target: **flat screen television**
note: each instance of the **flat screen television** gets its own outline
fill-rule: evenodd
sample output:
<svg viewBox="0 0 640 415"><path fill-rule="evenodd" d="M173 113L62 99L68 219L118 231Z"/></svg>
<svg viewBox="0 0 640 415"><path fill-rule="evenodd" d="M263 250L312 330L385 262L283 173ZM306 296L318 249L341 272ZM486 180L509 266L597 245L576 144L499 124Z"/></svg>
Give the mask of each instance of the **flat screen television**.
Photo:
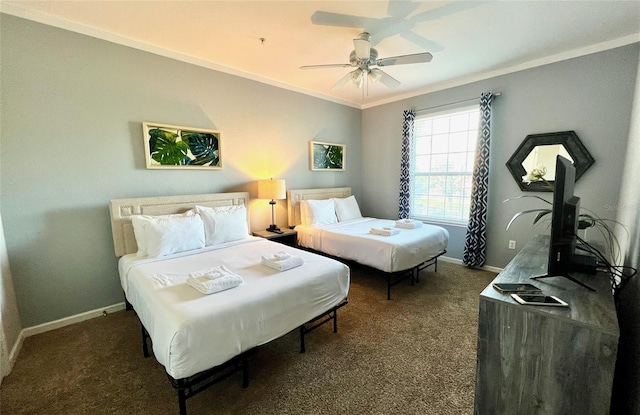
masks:
<svg viewBox="0 0 640 415"><path fill-rule="evenodd" d="M594 289L572 277L570 273L575 272L596 274L596 262L595 257L588 255L581 255L576 252L580 205L580 198L574 195L575 173L575 168L571 161L559 155L556 159L556 167L553 202L551 217L551 228L547 271L546 275L536 276L531 279L538 279L554 277L564 277L594 292Z"/></svg>

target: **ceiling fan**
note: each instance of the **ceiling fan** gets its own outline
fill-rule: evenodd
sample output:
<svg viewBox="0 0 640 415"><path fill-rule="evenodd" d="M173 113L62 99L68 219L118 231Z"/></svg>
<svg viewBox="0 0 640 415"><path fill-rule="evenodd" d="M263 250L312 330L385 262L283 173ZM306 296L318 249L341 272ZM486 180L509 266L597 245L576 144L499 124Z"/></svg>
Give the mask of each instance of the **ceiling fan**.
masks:
<svg viewBox="0 0 640 415"><path fill-rule="evenodd" d="M371 47L371 35L366 32L362 32L358 38L353 39L354 49L350 54L349 63L339 64L330 64L301 66L300 69L310 69L340 67L351 67L355 69L348 73L333 86L332 89L339 89L351 80L356 88L362 88L365 83L365 78L374 83L379 81L386 86L390 88L395 88L399 86L400 82L379 68L387 66L430 62L433 58L432 54L428 52L390 57L379 59L377 50Z"/></svg>

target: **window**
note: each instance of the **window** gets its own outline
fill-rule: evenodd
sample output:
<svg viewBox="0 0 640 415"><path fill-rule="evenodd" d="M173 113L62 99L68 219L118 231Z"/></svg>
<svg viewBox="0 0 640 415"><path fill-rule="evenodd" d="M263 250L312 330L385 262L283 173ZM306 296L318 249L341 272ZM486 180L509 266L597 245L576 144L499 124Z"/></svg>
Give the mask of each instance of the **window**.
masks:
<svg viewBox="0 0 640 415"><path fill-rule="evenodd" d="M469 216L473 168L479 121L479 107L474 105L462 108L416 116L414 124L414 139L411 160L412 171L410 201L412 218L425 220L458 224L467 224Z"/></svg>

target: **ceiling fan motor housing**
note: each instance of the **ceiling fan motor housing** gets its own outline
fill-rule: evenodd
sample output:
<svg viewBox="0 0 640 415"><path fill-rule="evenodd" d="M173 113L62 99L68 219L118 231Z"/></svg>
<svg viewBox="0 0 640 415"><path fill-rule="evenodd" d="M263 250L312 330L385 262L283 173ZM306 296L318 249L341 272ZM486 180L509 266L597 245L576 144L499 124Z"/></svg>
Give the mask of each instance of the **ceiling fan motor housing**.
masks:
<svg viewBox="0 0 640 415"><path fill-rule="evenodd" d="M356 56L356 52L357 51L353 50L350 55L350 62L352 66L356 67L356 66L364 70L368 70L370 65L376 65L378 54L377 50L374 48L370 48L370 54L369 59L360 59Z"/></svg>
<svg viewBox="0 0 640 415"><path fill-rule="evenodd" d="M399 86L400 82L377 67L405 64L410 64L428 62L432 60L432 55L428 52L390 57L383 59L378 59L378 53L376 49L371 47L371 35L364 31L357 39L353 39L354 49L350 54L348 64L333 64L302 66L300 69L336 67L348 67L357 68L344 75L331 89L335 89L343 87L350 79L357 88L363 88L365 80L370 80L374 83L379 81L386 86L391 88L395 88Z"/></svg>

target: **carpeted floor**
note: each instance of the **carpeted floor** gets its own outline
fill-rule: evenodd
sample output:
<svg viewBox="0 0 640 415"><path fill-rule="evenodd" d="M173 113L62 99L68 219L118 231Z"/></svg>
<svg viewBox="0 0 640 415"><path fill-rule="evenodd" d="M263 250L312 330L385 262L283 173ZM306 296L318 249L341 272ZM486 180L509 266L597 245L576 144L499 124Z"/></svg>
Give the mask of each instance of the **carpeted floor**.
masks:
<svg viewBox="0 0 640 415"><path fill-rule="evenodd" d="M250 386L242 390L240 374L236 374L187 401L187 409L189 414L441 414L473 414L478 295L496 274L475 270L440 261L437 274L430 269L422 272L420 283L412 287L407 280L392 288L392 300L387 302L385 279L373 270L351 264L352 278L348 305L339 311L339 330L335 335L329 323L307 336L307 353L300 354L297 330L258 349L249 359ZM141 351L140 325L134 312L123 311L27 338L12 372L0 385L0 412L10 414L178 414L177 394L170 384L162 366L152 357L145 359Z"/></svg>

